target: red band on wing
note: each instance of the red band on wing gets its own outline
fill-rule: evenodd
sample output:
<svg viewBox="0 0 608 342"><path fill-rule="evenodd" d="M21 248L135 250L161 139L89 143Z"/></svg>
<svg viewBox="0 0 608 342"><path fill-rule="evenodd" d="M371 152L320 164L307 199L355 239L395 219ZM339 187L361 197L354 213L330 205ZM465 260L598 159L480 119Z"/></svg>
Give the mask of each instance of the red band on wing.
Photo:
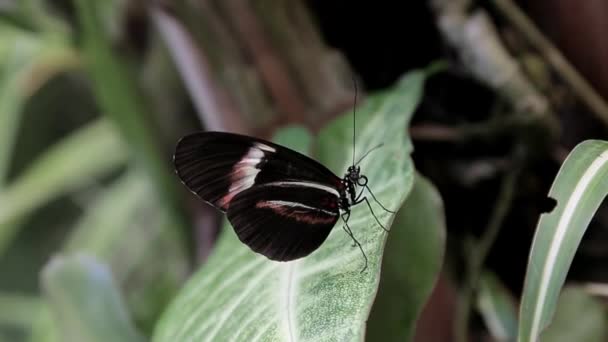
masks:
<svg viewBox="0 0 608 342"><path fill-rule="evenodd" d="M256 208L267 208L273 210L274 213L297 221L304 222L315 225L318 224L329 224L335 222L337 213L318 208L308 206L295 202L273 201L261 201L256 203Z"/></svg>

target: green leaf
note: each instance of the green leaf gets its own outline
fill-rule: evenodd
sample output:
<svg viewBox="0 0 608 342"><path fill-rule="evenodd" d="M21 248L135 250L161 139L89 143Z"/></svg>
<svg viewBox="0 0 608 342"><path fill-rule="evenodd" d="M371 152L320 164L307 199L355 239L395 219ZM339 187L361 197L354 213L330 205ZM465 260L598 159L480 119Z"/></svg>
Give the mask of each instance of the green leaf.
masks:
<svg viewBox="0 0 608 342"><path fill-rule="evenodd" d="M551 342L568 342L572 341L603 342L608 340L608 330L607 313L604 306L601 302L585 292L581 287L567 287L562 291L557 304L557 309L553 321L542 335L542 341Z"/></svg>
<svg viewBox="0 0 608 342"><path fill-rule="evenodd" d="M116 285L108 268L91 257L81 255L74 257L56 257L44 268L42 276L43 288L48 299L55 321L60 327L64 341L106 341L125 342L143 341L143 339L133 326Z"/></svg>
<svg viewBox="0 0 608 342"><path fill-rule="evenodd" d="M306 258L287 263L273 262L251 251L239 241L231 227L227 225L206 265L195 274L162 317L155 331L154 341L212 341L232 339L241 341L283 341L287 340L320 341L331 340L354 341L363 339L367 318L377 290L382 253L387 235L377 224L365 204L354 208L349 224L369 257L369 266L366 272L361 273L364 261L359 249L351 246L353 242L342 230L339 222L322 246ZM413 169L409 154L411 147L406 136L406 125L421 95L424 78L423 72L414 72L402 80L392 90L371 97L358 111L358 129L357 151L363 152L384 141L384 147L363 161L362 169L378 199L389 208L398 209L409 193L413 176ZM352 117L348 114L331 124L320 133L321 162L342 173L349 166L352 149ZM394 217L373 204L379 220L389 228ZM298 144L304 144L306 139L299 139Z"/></svg>
<svg viewBox="0 0 608 342"><path fill-rule="evenodd" d="M141 329L151 328L153 323L182 283L187 271L187 259L180 242L179 235L167 216L166 211L158 210L159 205L148 179L139 168L132 168L107 187L92 201L76 224L64 248L64 252L72 255L82 253L94 256L110 266L117 283L124 289L126 301ZM43 313L34 326L34 337L52 335L54 328L49 322L50 316Z"/></svg>
<svg viewBox="0 0 608 342"><path fill-rule="evenodd" d="M34 210L56 197L70 192L96 181L101 176L106 174L125 162L127 158L122 142L116 135L114 130L108 122L101 120L77 131L50 148L40 157L30 165L24 173L0 194L0 252L14 235L17 226L12 224Z"/></svg>
<svg viewBox="0 0 608 342"><path fill-rule="evenodd" d="M411 194L395 218L384 253L379 290L369 319L366 340L373 341L408 341L413 338L417 320L433 289L442 266L446 234L443 207L441 197L433 185L421 175L417 174Z"/></svg>
<svg viewBox="0 0 608 342"><path fill-rule="evenodd" d="M515 301L512 296L495 275L489 272L484 272L480 279L479 292L477 298L477 307L489 331L494 339L498 341L514 341L517 334L517 317Z"/></svg>
<svg viewBox="0 0 608 342"><path fill-rule="evenodd" d="M0 326L5 326L9 325L26 329L30 327L32 323L32 317L37 314L41 307L41 302L40 298L29 295L18 294L14 293L0 293Z"/></svg>
<svg viewBox="0 0 608 342"><path fill-rule="evenodd" d="M84 215L77 223L64 251L71 253L84 253L95 256L110 266L117 281L125 290L125 297L140 327L152 329L153 324L169 301L181 285L188 271L187 255L183 249L178 231L165 210L159 210L161 203L154 195L154 190L144 172L138 168L133 168L104 191L87 209Z"/></svg>
<svg viewBox="0 0 608 342"><path fill-rule="evenodd" d="M76 224L63 250L69 254L82 253L92 255L109 264L119 283L128 283L130 288L145 291L142 287L137 287L138 275L144 277L148 287L168 282L176 286L184 278L187 271L187 259L177 230L165 211L158 209L162 205L154 195L153 188L141 169L133 168L117 180L95 199ZM161 253L164 257L150 265L150 260L157 259ZM154 298L150 303L163 298Z"/></svg>
<svg viewBox="0 0 608 342"><path fill-rule="evenodd" d="M30 332L28 341L33 342L62 342L62 338L59 334L58 328L53 321L54 317L48 304L43 300L43 304L37 315L31 317L32 321L32 328Z"/></svg>
<svg viewBox="0 0 608 342"><path fill-rule="evenodd" d="M537 226L528 264L520 313L520 322L518 335L520 341L536 341L544 328L550 323L560 291L576 251L591 219L608 192L608 142L593 140L589 140L578 145L570 154L562 166L551 188L549 196L557 201L557 206L551 213L542 215Z"/></svg>
<svg viewBox="0 0 608 342"><path fill-rule="evenodd" d="M69 46L68 41L54 35L40 34L25 31L4 23L0 22L0 189L4 184L9 168L12 151L19 128L19 123L22 109L28 97L50 78L60 72L64 71L77 65L77 57Z"/></svg>
<svg viewBox="0 0 608 342"><path fill-rule="evenodd" d="M3 19L8 23L14 24L14 26L25 27L26 29L39 35L45 34L66 35L68 28L65 22L54 16L47 8L49 4L44 0L21 0L17 2L5 2L0 8L0 13Z"/></svg>
<svg viewBox="0 0 608 342"><path fill-rule="evenodd" d="M75 6L83 34L83 52L97 101L103 112L115 124L137 161L141 162L156 188L157 196L164 201L162 208L170 212L175 223L181 232L186 234L186 225L177 191L178 182L176 182L170 169L170 156L161 154L162 149L154 127L146 114L151 111L140 91L131 69L127 65L112 49L111 40L108 33L104 31L100 14L106 7L108 2L83 0L74 0Z"/></svg>
<svg viewBox="0 0 608 342"><path fill-rule="evenodd" d="M78 253L85 253L96 257L107 263L120 248L115 248L124 238L129 229L134 229L140 234L146 234L134 226L135 216L139 214L143 206L147 206L151 195L147 189L147 182L143 179L141 172L131 169L107 187L93 200L75 226L65 245L64 251L71 254ZM124 262L120 266L125 267Z"/></svg>

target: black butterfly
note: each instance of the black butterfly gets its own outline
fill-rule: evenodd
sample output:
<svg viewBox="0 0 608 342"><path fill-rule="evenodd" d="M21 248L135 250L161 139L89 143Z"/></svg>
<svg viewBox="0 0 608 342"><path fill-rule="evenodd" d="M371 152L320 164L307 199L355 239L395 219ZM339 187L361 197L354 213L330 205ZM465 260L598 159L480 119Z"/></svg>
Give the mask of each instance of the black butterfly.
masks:
<svg viewBox="0 0 608 342"><path fill-rule="evenodd" d="M242 135L219 132L200 132L183 137L177 144L174 161L176 171L181 180L191 191L210 204L227 214L228 219L234 228L239 239L253 250L273 260L286 261L302 258L317 249L324 241L340 217L344 222L343 228L361 250L365 258L365 269L367 265L367 258L360 244L354 236L348 224L351 206L365 201L378 224L385 230L374 213L368 200L362 193L366 188L375 201L387 212L392 212L379 203L367 185L368 178L361 174L358 164L371 150L349 168L342 179L337 176L319 162L288 148L260 139ZM363 188L357 194L358 187Z"/></svg>
<svg viewBox="0 0 608 342"><path fill-rule="evenodd" d="M195 194L227 215L239 239L254 251L276 261L289 261L307 256L322 244L339 218L344 222L343 228L360 250L366 262L361 272L367 268L368 261L362 246L354 236L348 224L352 206L365 201L376 222L383 230L388 231L377 218L367 198L363 194L366 189L378 205L384 210L391 213L396 213L387 209L378 201L367 184L367 177L361 174L358 164L371 152L382 145L375 146L368 151L355 163L355 136L357 93L357 81L353 78L355 94L353 110L353 163L341 179L320 163L291 149L258 138L223 132L202 132L185 136L178 142L174 156L175 169L182 182ZM358 194L357 187L363 187Z"/></svg>

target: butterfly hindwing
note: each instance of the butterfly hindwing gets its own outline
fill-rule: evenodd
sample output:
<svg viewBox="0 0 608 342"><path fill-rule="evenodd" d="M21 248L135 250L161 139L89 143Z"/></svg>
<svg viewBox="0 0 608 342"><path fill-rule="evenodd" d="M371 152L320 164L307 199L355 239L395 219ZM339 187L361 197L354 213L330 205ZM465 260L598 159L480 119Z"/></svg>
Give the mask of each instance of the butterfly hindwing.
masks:
<svg viewBox="0 0 608 342"><path fill-rule="evenodd" d="M201 132L186 136L179 141L174 157L174 162L177 174L188 188L204 200L225 212L230 205L233 198L241 192L254 186L272 182L293 180L302 181L310 181L323 184L329 187L340 187L340 179L324 166L312 159L288 148L259 139L236 134L220 132Z"/></svg>
<svg viewBox="0 0 608 342"><path fill-rule="evenodd" d="M293 260L306 256L319 247L327 237L339 217L338 198L336 190L319 183L298 181L277 181L255 186L243 191L234 197L227 212L227 216L240 240L256 252L264 255L272 260L285 261Z"/></svg>

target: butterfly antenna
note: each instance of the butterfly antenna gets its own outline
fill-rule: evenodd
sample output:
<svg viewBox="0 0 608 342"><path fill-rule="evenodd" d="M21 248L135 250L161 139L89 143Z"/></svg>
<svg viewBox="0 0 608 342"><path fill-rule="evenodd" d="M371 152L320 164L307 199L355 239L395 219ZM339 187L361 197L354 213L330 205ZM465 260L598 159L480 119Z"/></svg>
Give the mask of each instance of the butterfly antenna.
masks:
<svg viewBox="0 0 608 342"><path fill-rule="evenodd" d="M357 165L366 157L373 151L383 146L383 143L381 143L373 147L364 154L355 164L356 165Z"/></svg>
<svg viewBox="0 0 608 342"><path fill-rule="evenodd" d="M352 77L354 88L354 94L353 115L353 146L352 165L355 166L355 143L356 123L356 115L357 97L358 93L357 82L354 75Z"/></svg>

